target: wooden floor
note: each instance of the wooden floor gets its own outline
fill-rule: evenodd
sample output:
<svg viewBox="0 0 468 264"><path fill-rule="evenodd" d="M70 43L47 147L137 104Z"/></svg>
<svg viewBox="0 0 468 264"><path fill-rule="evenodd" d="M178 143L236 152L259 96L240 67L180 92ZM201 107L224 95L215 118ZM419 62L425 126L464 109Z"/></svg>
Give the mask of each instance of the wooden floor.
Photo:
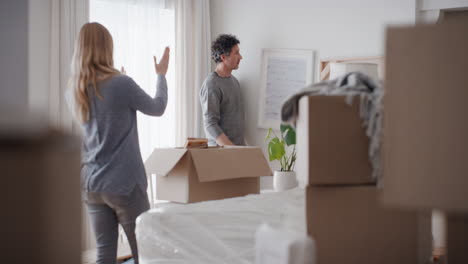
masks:
<svg viewBox="0 0 468 264"><path fill-rule="evenodd" d="M445 247L441 247L437 248L434 248L433 253L433 260L432 258L433 264L445 264L447 263L446 259L447 251Z"/></svg>
<svg viewBox="0 0 468 264"><path fill-rule="evenodd" d="M116 259L123 261L131 257L131 251L128 243L119 243L118 253L117 254L118 258ZM82 263L85 264L95 264L96 262L96 250L88 250L82 253Z"/></svg>

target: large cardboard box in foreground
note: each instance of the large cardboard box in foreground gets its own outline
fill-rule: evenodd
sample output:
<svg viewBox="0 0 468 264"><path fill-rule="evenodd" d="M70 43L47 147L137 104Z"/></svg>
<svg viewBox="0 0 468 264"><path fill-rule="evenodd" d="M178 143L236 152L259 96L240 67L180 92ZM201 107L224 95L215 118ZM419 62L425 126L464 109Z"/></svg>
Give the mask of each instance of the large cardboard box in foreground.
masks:
<svg viewBox="0 0 468 264"><path fill-rule="evenodd" d="M418 213L388 209L381 206L379 202L381 191L374 186L318 187L309 186L306 191L307 203L307 226L308 234L316 241L317 249L317 264L331 264L340 263L355 264L368 263L391 264L397 263L402 264L411 264L418 263Z"/></svg>
<svg viewBox="0 0 468 264"><path fill-rule="evenodd" d="M178 148L164 149L155 149L145 163L145 166L148 174L156 173L156 193L157 199L185 203L195 202L228 198L250 194L257 194L260 190L259 176L271 176L272 172L261 149L257 147L227 147L223 148L187 149Z"/></svg>
<svg viewBox="0 0 468 264"><path fill-rule="evenodd" d="M6 263L41 263L56 264L62 263L77 264L82 264L81 253L82 217L80 187L80 174L81 146L79 138L66 134L41 127L36 130L24 121L29 119L15 112L13 116L19 119L27 130L13 128L8 125L0 124L0 170L2 174L2 190L0 197L2 204L2 216L0 222L2 238L0 244L2 260Z"/></svg>
<svg viewBox="0 0 468 264"><path fill-rule="evenodd" d="M387 31L386 52L386 90L384 100L384 134L383 141L384 145L383 176L385 180L385 188L384 197L387 204L412 208L436 208L452 211L468 211L467 191L468 187L468 124L467 120L468 76L468 22L451 23L411 27L391 28Z"/></svg>
<svg viewBox="0 0 468 264"><path fill-rule="evenodd" d="M305 181L305 185L320 184L365 184L373 182L371 165L368 154L369 144L369 139L366 135L359 113L360 107L359 96L354 97L351 105L346 104L346 96L320 96L305 96L300 99L296 131L297 135L297 170L299 182Z"/></svg>
<svg viewBox="0 0 468 264"><path fill-rule="evenodd" d="M468 213L452 213L448 214L447 221L447 245L448 263L468 263L468 257L467 253L468 245Z"/></svg>

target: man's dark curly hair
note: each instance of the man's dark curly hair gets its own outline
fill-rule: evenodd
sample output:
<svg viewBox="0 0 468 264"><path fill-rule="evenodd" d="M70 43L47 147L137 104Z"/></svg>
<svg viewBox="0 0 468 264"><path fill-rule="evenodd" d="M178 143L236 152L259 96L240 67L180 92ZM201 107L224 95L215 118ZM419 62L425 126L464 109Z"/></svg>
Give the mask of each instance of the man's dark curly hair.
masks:
<svg viewBox="0 0 468 264"><path fill-rule="evenodd" d="M234 35L226 34L221 34L223 35L219 35L217 39L212 43L211 50L212 54L212 58L216 63L221 62L221 56L222 54L229 55L232 49L235 45L240 44L240 42Z"/></svg>

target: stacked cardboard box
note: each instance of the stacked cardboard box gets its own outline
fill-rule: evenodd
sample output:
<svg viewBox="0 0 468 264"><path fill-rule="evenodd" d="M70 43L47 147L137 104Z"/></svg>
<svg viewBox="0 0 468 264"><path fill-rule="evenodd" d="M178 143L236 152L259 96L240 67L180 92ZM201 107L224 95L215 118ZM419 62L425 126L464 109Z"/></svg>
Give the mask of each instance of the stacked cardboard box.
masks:
<svg viewBox="0 0 468 264"><path fill-rule="evenodd" d="M387 33L386 54L386 88L384 122L384 173L385 183L384 202L388 205L417 210L424 209L441 209L449 214L447 224L448 263L468 263L468 255L466 251L468 243L468 201L467 197L468 183L467 173L468 169L468 125L466 121L468 90L468 22L461 20L455 20L448 23L410 27L390 28Z"/></svg>
<svg viewBox="0 0 468 264"><path fill-rule="evenodd" d="M308 233L317 243L317 264L340 263L409 263L413 264L418 262L418 213L388 209L381 206L379 200L382 191L375 184L371 176L371 167L368 156L369 140L366 135L359 116L359 101L356 97L351 107L347 104L344 96L307 96L300 99L297 124L298 168L298 177L307 183L306 194L307 226Z"/></svg>

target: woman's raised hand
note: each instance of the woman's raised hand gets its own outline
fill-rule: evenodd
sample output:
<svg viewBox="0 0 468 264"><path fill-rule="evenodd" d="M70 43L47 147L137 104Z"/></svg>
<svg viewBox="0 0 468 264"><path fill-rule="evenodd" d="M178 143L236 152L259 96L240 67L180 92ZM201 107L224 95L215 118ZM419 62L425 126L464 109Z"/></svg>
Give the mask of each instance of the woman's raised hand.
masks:
<svg viewBox="0 0 468 264"><path fill-rule="evenodd" d="M164 51L163 55L158 65L157 61L156 56L153 56L154 60L156 74L160 75L164 75L167 73L169 60L169 54L170 50L169 47L166 47Z"/></svg>

